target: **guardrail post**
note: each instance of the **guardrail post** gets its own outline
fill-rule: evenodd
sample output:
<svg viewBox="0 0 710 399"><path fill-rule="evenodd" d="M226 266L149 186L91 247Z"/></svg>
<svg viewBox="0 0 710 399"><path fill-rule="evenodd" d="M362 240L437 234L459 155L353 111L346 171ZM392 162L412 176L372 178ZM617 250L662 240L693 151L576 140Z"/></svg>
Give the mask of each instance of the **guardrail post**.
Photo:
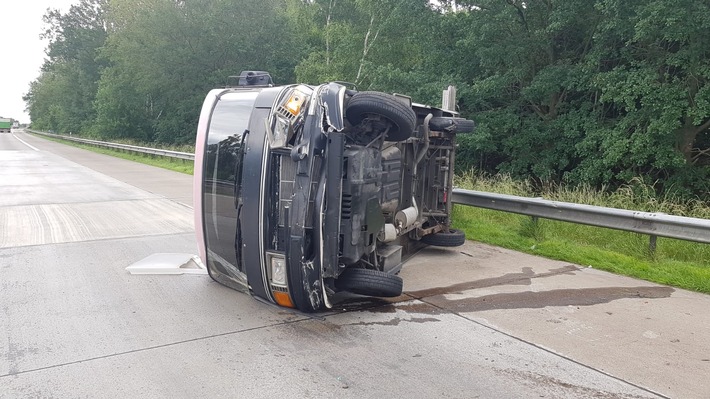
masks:
<svg viewBox="0 0 710 399"><path fill-rule="evenodd" d="M650 235L649 244L649 251L651 255L655 254L656 249L657 245L657 236L655 235Z"/></svg>

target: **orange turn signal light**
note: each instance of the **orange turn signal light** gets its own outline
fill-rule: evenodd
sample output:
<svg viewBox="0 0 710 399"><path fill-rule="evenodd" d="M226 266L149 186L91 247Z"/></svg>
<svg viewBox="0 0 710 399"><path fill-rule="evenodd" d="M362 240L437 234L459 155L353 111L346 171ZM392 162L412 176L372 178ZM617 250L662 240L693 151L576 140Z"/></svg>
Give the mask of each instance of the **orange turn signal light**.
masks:
<svg viewBox="0 0 710 399"><path fill-rule="evenodd" d="M288 293L286 292L276 291L272 291L273 296L276 303L279 305L284 307L295 308L295 306L292 301Z"/></svg>
<svg viewBox="0 0 710 399"><path fill-rule="evenodd" d="M305 94L297 90L295 90L286 102L284 108L294 116L298 115L301 111L301 109L306 101L307 97Z"/></svg>

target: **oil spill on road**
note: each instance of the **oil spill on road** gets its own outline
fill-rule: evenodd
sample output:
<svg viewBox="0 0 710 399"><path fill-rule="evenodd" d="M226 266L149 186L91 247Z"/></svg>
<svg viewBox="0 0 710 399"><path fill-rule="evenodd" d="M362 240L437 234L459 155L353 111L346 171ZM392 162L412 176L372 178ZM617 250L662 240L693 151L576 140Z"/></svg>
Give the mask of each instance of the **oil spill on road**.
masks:
<svg viewBox="0 0 710 399"><path fill-rule="evenodd" d="M407 292L397 298L374 298L356 297L348 298L336 304L333 310L348 312L355 311L367 311L375 313L396 313L398 309L409 313L435 315L453 312L473 312L502 309L524 309L543 308L549 306L590 306L607 303L617 300L638 298L651 299L668 298L676 290L670 287L658 286L582 288L576 289L561 289L545 291L491 294L477 297L447 298L446 294L453 294L476 289L507 285L531 285L532 279L551 277L561 275L573 275L581 269L573 264L536 274L530 267L522 268L520 273L509 273L501 276L459 283L447 286Z"/></svg>
<svg viewBox="0 0 710 399"><path fill-rule="evenodd" d="M373 325L392 326L396 326L402 323L420 323L437 322L441 320L436 318L430 317L424 317L420 318L414 317L407 319L403 319L399 317L396 317L388 321L380 322L365 322L351 323L346 325L353 326L369 326Z"/></svg>
<svg viewBox="0 0 710 399"><path fill-rule="evenodd" d="M334 312L370 311L380 313L395 313L397 308L395 304L433 296L461 292L467 290L504 285L531 285L532 278L543 278L566 274L571 275L580 270L578 266L568 265L542 273L536 273L529 267L522 268L520 273L510 273L497 277L465 282L443 287L436 287L429 289L406 292L397 297L388 298L363 297L345 293L339 293L332 310ZM414 303L407 306L411 309L417 308L420 313L433 313L430 305Z"/></svg>
<svg viewBox="0 0 710 399"><path fill-rule="evenodd" d="M391 304L413 299L403 295L395 298L360 297L344 299L334 304L332 311L339 313L342 312L365 311L376 311L379 313L394 313L395 309Z"/></svg>
<svg viewBox="0 0 710 399"><path fill-rule="evenodd" d="M7 353L0 353L0 358L5 358L8 364L7 373L4 375L0 374L1 377L18 374L20 371L19 365L23 359L29 355L35 355L39 353L39 349L35 348L28 348L23 345L13 342L8 336L8 346Z"/></svg>
<svg viewBox="0 0 710 399"><path fill-rule="evenodd" d="M574 275L574 272L579 271L580 267L570 265L555 269L552 269L545 273L536 273L529 267L522 268L521 273L510 273L497 277L478 280L460 283L444 287L438 287L427 289L407 292L407 295L417 299L438 295L460 292L473 289L485 288L503 285L531 285L532 278L542 278L555 276L563 274Z"/></svg>
<svg viewBox="0 0 710 399"><path fill-rule="evenodd" d="M616 392L611 392L599 390L593 387L589 387L562 381L556 378L538 373L509 369L496 369L499 374L506 375L517 380L535 387L540 387L548 390L551 396L577 397L603 399L640 399L659 396L653 395L641 396L633 394L624 394Z"/></svg>
<svg viewBox="0 0 710 399"><path fill-rule="evenodd" d="M428 298L427 302L441 308L456 312L473 312L504 309L523 309L542 308L550 306L590 306L607 303L615 300L640 298L647 299L653 299L668 298L676 289L661 286L655 287L612 287L569 289L563 289L535 292L504 293L475 297L456 299L450 299L440 296ZM398 308L406 311L407 304Z"/></svg>

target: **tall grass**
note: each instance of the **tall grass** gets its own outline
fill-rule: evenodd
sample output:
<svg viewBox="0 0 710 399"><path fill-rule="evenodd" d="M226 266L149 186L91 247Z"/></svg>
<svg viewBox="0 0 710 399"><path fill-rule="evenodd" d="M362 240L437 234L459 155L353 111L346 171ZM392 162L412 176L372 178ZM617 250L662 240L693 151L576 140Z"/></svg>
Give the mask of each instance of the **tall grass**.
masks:
<svg viewBox="0 0 710 399"><path fill-rule="evenodd" d="M464 230L468 238L521 251L593 267L660 283L703 292L710 293L710 245L665 238L659 238L655 252L649 251L649 236L633 233L542 219L536 220L531 217L465 206L454 206L453 225ZM653 186L645 185L638 179L614 191L550 184L541 187L528 181L517 181L506 175L491 176L470 173L456 178L456 185L462 188L521 196L540 197L552 200L651 212L660 212L676 215L710 219L710 205L699 199L681 201L676 198L659 196Z"/></svg>
<svg viewBox="0 0 710 399"><path fill-rule="evenodd" d="M576 186L554 183L535 184L529 180L514 180L510 175L504 174L490 175L472 171L455 177L455 185L462 188L475 190L530 197L541 197L550 200L616 208L669 214L674 215L710 219L710 203L699 198L691 199L683 199L672 194L663 193L659 194L654 185L650 185L638 178L633 179L628 183L614 190L610 190L606 187L596 188L586 185Z"/></svg>

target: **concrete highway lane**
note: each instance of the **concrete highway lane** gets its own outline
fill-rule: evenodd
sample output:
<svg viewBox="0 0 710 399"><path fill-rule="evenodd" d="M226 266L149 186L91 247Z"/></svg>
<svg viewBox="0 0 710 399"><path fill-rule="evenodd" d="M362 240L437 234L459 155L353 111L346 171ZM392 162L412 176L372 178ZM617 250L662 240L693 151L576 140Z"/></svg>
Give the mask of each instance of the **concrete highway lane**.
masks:
<svg viewBox="0 0 710 399"><path fill-rule="evenodd" d="M69 147L20 132L0 135L0 398L45 397L59 398L102 397L192 398L196 397L413 398L591 398L708 397L710 368L708 300L706 296L616 276L563 262L556 262L472 242L453 250L428 248L408 262L402 270L406 294L392 301L360 300L339 304L330 313L308 316L267 305L215 283L206 275L156 276L127 274L125 267L155 252L196 253L191 204L191 177Z"/></svg>

